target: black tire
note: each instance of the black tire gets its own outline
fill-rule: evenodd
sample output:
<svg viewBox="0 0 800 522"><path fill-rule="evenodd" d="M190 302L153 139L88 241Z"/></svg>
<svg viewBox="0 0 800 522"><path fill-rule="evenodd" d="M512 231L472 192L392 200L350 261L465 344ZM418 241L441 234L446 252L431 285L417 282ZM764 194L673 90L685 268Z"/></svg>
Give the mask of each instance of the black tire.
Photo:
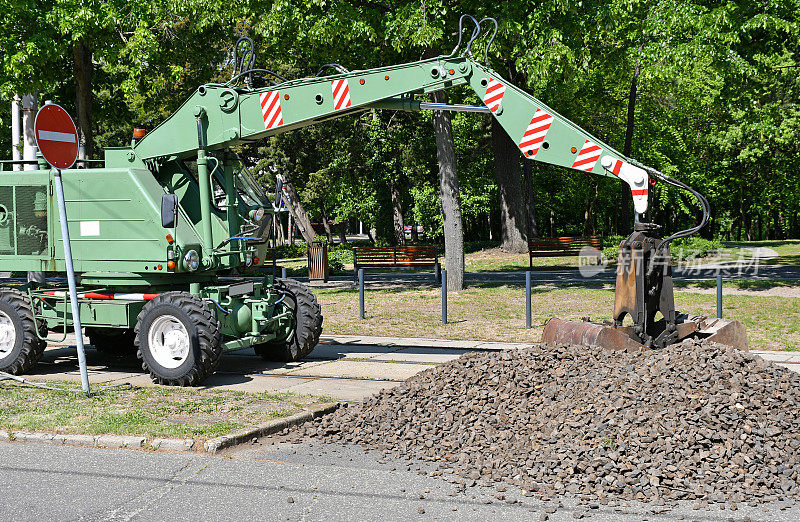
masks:
<svg viewBox="0 0 800 522"><path fill-rule="evenodd" d="M47 345L46 339L49 333L46 321L40 320L37 325L39 330L39 338L37 338L39 343L36 352L36 356L37 362L41 360Z"/></svg>
<svg viewBox="0 0 800 522"><path fill-rule="evenodd" d="M85 331L91 345L99 352L118 357L134 353L136 352L135 337L135 332L130 329L117 329L97 327L86 327Z"/></svg>
<svg viewBox="0 0 800 522"><path fill-rule="evenodd" d="M220 327L217 319L201 298L186 292L173 291L162 293L147 303L139 313L134 331L138 357L141 361L143 369L150 373L153 382L164 385L189 386L198 385L216 370L222 350ZM149 334L154 322L165 316L170 316L182 324L188 336L189 350L183 362L178 367L166 367L158 362L149 345Z"/></svg>
<svg viewBox="0 0 800 522"><path fill-rule="evenodd" d="M301 360L313 351L319 340L322 331L323 317L321 308L315 296L306 285L291 279L278 279L274 287L285 297L284 306L294 310L292 327L291 332L287 338L253 346L255 353L266 360L289 362Z"/></svg>
<svg viewBox="0 0 800 522"><path fill-rule="evenodd" d="M13 327L14 344L6 353L0 352L0 371L18 375L30 371L36 364L41 357L47 342L38 338L37 333L38 326L27 295L15 289L9 288L0 288L0 312L3 319L7 317Z"/></svg>

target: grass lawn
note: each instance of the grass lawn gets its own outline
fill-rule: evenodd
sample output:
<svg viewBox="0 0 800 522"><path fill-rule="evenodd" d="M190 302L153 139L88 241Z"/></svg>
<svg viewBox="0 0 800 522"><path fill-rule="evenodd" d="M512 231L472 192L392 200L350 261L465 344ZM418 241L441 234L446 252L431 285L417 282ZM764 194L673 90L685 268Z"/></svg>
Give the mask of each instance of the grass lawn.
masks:
<svg viewBox="0 0 800 522"><path fill-rule="evenodd" d="M583 316L595 321L610 319L613 302L613 290L609 287L581 288L564 286L556 287L534 287L532 299L532 330L525 329L524 288L486 285L473 287L448 296L448 324L442 326L440 292L439 288L423 287L408 289L367 289L365 297L366 319L358 320L358 294L356 289L319 288L314 290L323 307L325 333L334 334L421 337L518 342L535 342L540 340L544 324L551 317L580 320ZM742 321L746 328L751 349L800 350L800 297L758 296L749 295L725 295L724 300L724 317ZM675 292L676 306L680 311L700 315L714 315L716 308L715 294L684 291Z"/></svg>
<svg viewBox="0 0 800 522"><path fill-rule="evenodd" d="M291 415L311 405L329 401L319 397L290 394L249 393L224 390L184 389L165 387L150 388L124 387L119 388L92 386L96 394L90 398L72 392L47 390L25 386L12 381L1 381L0 386L0 428L64 433L138 435L138 436L191 438L200 440L219 436L238 429L261 424L271 419Z"/></svg>

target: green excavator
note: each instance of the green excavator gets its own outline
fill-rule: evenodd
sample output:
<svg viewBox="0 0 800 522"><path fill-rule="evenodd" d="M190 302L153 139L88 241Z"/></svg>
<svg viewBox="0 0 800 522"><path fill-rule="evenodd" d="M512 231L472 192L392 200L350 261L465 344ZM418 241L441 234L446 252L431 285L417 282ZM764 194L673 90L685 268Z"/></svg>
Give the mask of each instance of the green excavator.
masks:
<svg viewBox="0 0 800 522"><path fill-rule="evenodd" d="M314 294L300 282L256 274L265 259L269 226L280 204L280 189L272 201L255 182L233 147L311 125L373 109L470 111L491 114L518 145L524 158L623 181L630 189L637 217L633 234L621 244L613 321L606 325L552 320L545 329L545 342L576 342L607 348L663 348L688 336L708 337L746 348L745 332L739 323L690 317L674 311L669 241L697 232L704 223L661 240L652 235L658 227L645 221L651 178L684 188L696 196L707 217L708 205L700 193L620 153L472 57L476 39L485 38L484 59L497 29L496 21L463 16L459 22L459 43L450 54L406 64L355 71L330 63L314 77L288 80L269 70L255 68L252 41L240 38L233 77L227 82L201 85L169 118L148 133L137 132L129 145L105 149L102 167L58 171L41 162L39 171L0 171L0 270L64 273L68 267L54 194L54 178L61 175L71 247L71 257L78 285L76 309L92 345L102 350L134 350L155 382L170 385L197 385L216 370L222 352L250 347L267 359L295 361L312 352L322 332L323 314ZM0 288L0 371L18 374L30 371L43 354L49 332L67 332L75 323L67 289L62 283L33 282L23 286ZM424 102L421 95L464 85L484 101L482 106L449 105ZM474 23L467 44L462 47L463 21Z"/></svg>

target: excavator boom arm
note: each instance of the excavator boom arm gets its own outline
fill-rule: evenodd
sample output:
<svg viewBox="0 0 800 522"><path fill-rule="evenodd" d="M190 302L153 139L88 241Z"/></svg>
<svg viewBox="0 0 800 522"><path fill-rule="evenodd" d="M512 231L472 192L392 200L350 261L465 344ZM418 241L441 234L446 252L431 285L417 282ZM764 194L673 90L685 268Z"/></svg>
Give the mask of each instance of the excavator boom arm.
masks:
<svg viewBox="0 0 800 522"><path fill-rule="evenodd" d="M213 150L253 141L327 120L373 108L396 108L419 109L419 103L413 96L457 86L468 84L519 147L525 158L603 176L618 177L630 185L636 211L641 214L647 210L648 174L611 147L562 116L542 102L513 85L495 72L466 56L449 56L411 63L328 76L299 79L260 89L251 89L215 84L202 85L173 115L135 145L136 156L157 167L159 161L197 155L198 147Z"/></svg>

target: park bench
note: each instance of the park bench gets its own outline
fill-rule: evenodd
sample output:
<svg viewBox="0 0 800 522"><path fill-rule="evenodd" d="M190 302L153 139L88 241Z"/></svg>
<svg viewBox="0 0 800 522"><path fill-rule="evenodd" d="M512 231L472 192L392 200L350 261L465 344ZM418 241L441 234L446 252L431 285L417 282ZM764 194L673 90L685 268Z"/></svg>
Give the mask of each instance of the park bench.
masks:
<svg viewBox="0 0 800 522"><path fill-rule="evenodd" d="M529 240L529 253L530 267L533 267L532 261L534 257L578 256L583 247L590 246L600 250L602 249L602 240L599 236L579 237L564 236L555 238L533 238Z"/></svg>
<svg viewBox="0 0 800 522"><path fill-rule="evenodd" d="M434 267L436 280L439 281L441 276L441 269L438 258L437 248L433 246L398 246L394 247L353 247L354 275L357 280L359 268L387 268L391 269L398 268L402 269L424 267Z"/></svg>

